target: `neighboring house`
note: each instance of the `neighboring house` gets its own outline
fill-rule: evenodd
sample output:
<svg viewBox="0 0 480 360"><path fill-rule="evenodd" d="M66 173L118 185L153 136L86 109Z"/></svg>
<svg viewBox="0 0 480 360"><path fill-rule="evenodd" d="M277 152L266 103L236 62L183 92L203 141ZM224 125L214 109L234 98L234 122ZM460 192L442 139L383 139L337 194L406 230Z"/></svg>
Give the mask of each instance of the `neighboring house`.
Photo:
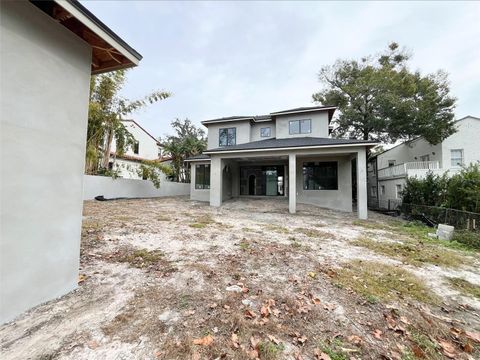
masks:
<svg viewBox="0 0 480 360"><path fill-rule="evenodd" d="M0 1L0 8L0 107L1 145L0 166L1 172L0 287L0 323L10 320L28 308L62 295L77 287L80 250L80 240L83 203L82 199L90 80L91 75L137 65L142 57L77 1L59 1Z"/></svg>
<svg viewBox="0 0 480 360"><path fill-rule="evenodd" d="M289 212L296 213L296 202L352 212L352 161L357 161L356 181L358 198L357 205L359 218L367 218L366 151L377 143L372 141L329 138L331 120L336 108L331 106L312 106L281 111L259 116L238 116L209 120L201 122L208 128L208 142L207 149L202 155L188 159L191 164L191 199L210 202L210 206L219 206L227 199L242 196L268 196L289 197Z"/></svg>
<svg viewBox="0 0 480 360"><path fill-rule="evenodd" d="M121 120L127 130L135 139L135 144L122 155L118 155L116 152L116 142L113 138L111 149L111 153L109 165L109 169L117 172L119 177L133 179L142 179L142 176L138 174L138 170L142 162L146 160L165 160L163 157L163 149L159 141L157 140L134 120Z"/></svg>
<svg viewBox="0 0 480 360"><path fill-rule="evenodd" d="M369 206L390 209L396 208L401 202L401 193L408 177L424 178L428 172L440 175L445 173L452 175L459 171L462 167L474 163L480 163L480 147L479 143L480 131L480 118L468 116L456 121L457 132L453 134L437 145L432 145L421 137L402 143L370 159L368 166L368 186Z"/></svg>

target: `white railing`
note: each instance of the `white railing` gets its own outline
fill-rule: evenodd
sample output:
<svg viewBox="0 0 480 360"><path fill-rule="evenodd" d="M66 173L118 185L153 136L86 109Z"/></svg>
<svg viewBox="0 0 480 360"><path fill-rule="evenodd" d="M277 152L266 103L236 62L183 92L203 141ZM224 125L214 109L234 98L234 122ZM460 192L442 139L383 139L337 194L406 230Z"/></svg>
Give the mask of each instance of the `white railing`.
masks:
<svg viewBox="0 0 480 360"><path fill-rule="evenodd" d="M381 169L378 170L378 179L392 178L399 177L403 177L407 175L409 170L435 170L439 169L439 161L421 161L419 162L409 162Z"/></svg>

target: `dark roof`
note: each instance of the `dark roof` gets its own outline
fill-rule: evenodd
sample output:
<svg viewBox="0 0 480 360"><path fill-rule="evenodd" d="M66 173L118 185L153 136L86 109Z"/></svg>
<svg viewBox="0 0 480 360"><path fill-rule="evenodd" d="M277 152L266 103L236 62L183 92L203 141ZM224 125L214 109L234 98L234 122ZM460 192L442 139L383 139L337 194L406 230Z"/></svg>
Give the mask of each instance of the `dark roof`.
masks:
<svg viewBox="0 0 480 360"><path fill-rule="evenodd" d="M130 53L139 60L143 58L141 54L139 53L128 44L99 19L91 12L77 0L67 0L68 2L83 14L104 31L111 36Z"/></svg>
<svg viewBox="0 0 480 360"><path fill-rule="evenodd" d="M186 159L185 161L195 161L206 160L210 160L210 156L209 155L201 154L199 155L193 156Z"/></svg>
<svg viewBox="0 0 480 360"><path fill-rule="evenodd" d="M316 111L321 110L336 109L336 107L334 106L314 106L310 107L301 107L290 109L275 112L269 113L272 115L277 115L285 113L300 112Z"/></svg>
<svg viewBox="0 0 480 360"><path fill-rule="evenodd" d="M237 121L243 121L247 120L255 122L258 121L265 121L272 120L275 116L279 116L284 115L295 113L323 111L329 111L329 121L330 121L336 108L335 106L314 106L310 107L302 107L280 111L271 113L267 115L234 116L205 120L200 123L205 124L203 125L220 122Z"/></svg>
<svg viewBox="0 0 480 360"><path fill-rule="evenodd" d="M297 137L293 138L285 138L279 139L275 138L257 141L225 147L221 147L205 151L205 153L210 153L223 151L246 150L260 150L281 148L308 147L337 146L335 145L369 144L374 145L378 143L377 141L370 141L351 139L335 139L329 138L307 137Z"/></svg>

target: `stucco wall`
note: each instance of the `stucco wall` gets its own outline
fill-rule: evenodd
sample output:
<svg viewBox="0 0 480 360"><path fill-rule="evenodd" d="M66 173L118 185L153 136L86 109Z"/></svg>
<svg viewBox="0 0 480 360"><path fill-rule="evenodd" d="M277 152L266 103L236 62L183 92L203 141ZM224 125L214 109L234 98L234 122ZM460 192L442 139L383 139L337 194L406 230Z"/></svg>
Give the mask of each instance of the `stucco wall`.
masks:
<svg viewBox="0 0 480 360"><path fill-rule="evenodd" d="M296 173L297 179L296 183L297 195L297 202L299 203L310 204L337 210L352 212L352 185L351 162L349 157L333 157L318 157L314 158L310 157L307 158L297 157L296 164ZM303 190L303 172L302 170L304 162L312 162L315 161L338 161L338 190Z"/></svg>
<svg viewBox="0 0 480 360"><path fill-rule="evenodd" d="M264 140L276 137L276 130L275 126L276 126L274 121L270 121L266 122L260 122L253 125L251 127L250 141L255 141ZM270 127L271 131L271 136L269 137L261 137L260 134L260 129L263 128L268 128L266 127Z"/></svg>
<svg viewBox="0 0 480 360"><path fill-rule="evenodd" d="M159 158L159 148L156 141L151 137L147 134L132 121L123 121L123 123L126 128L133 136L139 143L139 153L136 155L130 147L125 153L127 155L139 157L145 159L153 160ZM116 144L115 139L112 142L112 146L111 151L114 152L116 151Z"/></svg>
<svg viewBox="0 0 480 360"><path fill-rule="evenodd" d="M328 112L320 112L322 113L298 114L288 115L282 116L278 116L276 120L276 138L303 137L328 137ZM289 134L289 121L296 120L300 120L302 119L311 119L311 133L307 134L295 134L293 135Z"/></svg>
<svg viewBox="0 0 480 360"><path fill-rule="evenodd" d="M210 200L210 189L195 189L196 167L196 165L200 165L204 164L206 165L211 163L209 162L191 162L191 174L190 195L190 199L192 200L209 202Z"/></svg>
<svg viewBox="0 0 480 360"><path fill-rule="evenodd" d="M406 178L396 178L398 179L379 180L378 187L378 191L379 195L378 199L379 207L384 208L388 208L388 200L402 201L396 197L396 186L401 185L403 191L406 183ZM384 186L385 192L383 195L381 192L382 185Z"/></svg>
<svg viewBox="0 0 480 360"><path fill-rule="evenodd" d="M445 169L451 169L451 149L463 149L464 157L464 164L467 165L471 163L480 163L480 119L469 117L457 122L457 129L458 131L443 141L442 146L442 159Z"/></svg>
<svg viewBox="0 0 480 360"><path fill-rule="evenodd" d="M82 193L90 75L91 51L90 46L28 2L2 2L0 27L1 41L1 97L0 101L1 121L1 183L0 290L0 323L11 319L28 308L66 293L77 286L82 212Z"/></svg>
<svg viewBox="0 0 480 360"><path fill-rule="evenodd" d="M220 124L212 124L208 125L208 140L207 149L219 148L219 129L224 128L236 128L236 144L246 143L250 142L250 121L236 121L234 122L227 122Z"/></svg>
<svg viewBox="0 0 480 360"><path fill-rule="evenodd" d="M162 177L159 189L155 188L152 182L148 180L128 179L120 179L122 178L113 179L110 177L100 176L84 175L84 187L83 200L92 200L97 196L102 195L106 198L115 198L119 197L136 198L143 198L188 195L190 192L190 183L179 183L167 181L163 175Z"/></svg>

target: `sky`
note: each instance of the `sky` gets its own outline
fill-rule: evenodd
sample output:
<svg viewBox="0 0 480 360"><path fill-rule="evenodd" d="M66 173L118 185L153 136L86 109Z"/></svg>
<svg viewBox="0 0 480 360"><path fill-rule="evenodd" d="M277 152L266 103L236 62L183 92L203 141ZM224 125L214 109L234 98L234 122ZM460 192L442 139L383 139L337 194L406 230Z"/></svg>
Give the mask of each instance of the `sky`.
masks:
<svg viewBox="0 0 480 360"><path fill-rule="evenodd" d="M130 116L156 137L172 133L170 122L176 118L188 118L199 125L201 120L237 115L258 115L301 106L312 106L312 95L323 87L318 80L318 71L322 66L332 64L337 59L358 59L366 55L382 52L390 42L395 41L412 53L410 68L426 74L442 69L448 72L452 93L457 99L456 117L480 116L480 2L234 2L102 1L81 1L86 7L130 45L143 55L140 65L130 71L122 95L131 99L141 97L154 89L173 92L173 96Z"/></svg>

